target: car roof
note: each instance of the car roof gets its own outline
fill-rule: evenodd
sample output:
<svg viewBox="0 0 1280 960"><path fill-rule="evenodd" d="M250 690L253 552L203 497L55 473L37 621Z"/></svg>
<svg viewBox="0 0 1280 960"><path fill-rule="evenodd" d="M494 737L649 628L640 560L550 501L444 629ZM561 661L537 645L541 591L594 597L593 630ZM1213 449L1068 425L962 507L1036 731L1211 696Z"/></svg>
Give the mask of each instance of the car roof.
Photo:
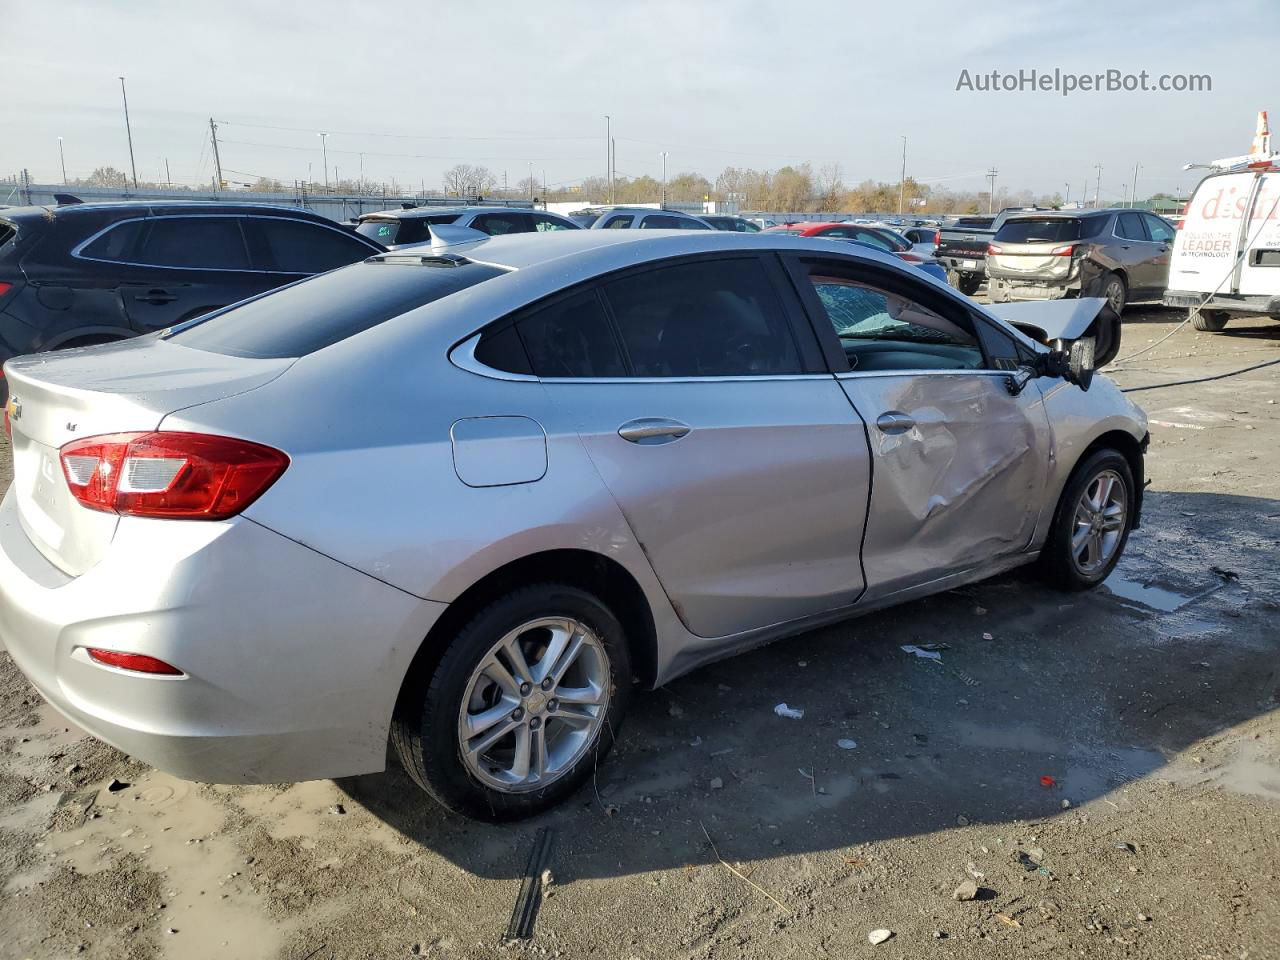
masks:
<svg viewBox="0 0 1280 960"><path fill-rule="evenodd" d="M335 221L318 213L300 208L276 204L203 200L132 200L128 201L97 201L73 204L33 206L5 209L0 214L8 220L41 218L49 221L93 216L106 217L111 220L125 218L130 214L163 216L183 213L218 214L233 216L272 214L339 226Z"/></svg>
<svg viewBox="0 0 1280 960"><path fill-rule="evenodd" d="M1005 222L1022 219L1075 219L1097 215L1108 215L1116 213L1150 213L1150 211L1127 207L1110 207L1106 208L1092 208L1072 210L1030 210L1007 214Z"/></svg>
<svg viewBox="0 0 1280 960"><path fill-rule="evenodd" d="M628 212L654 214L663 214L681 216L698 219L699 215L693 214L683 211L659 207L650 207L635 205L605 205L605 206L585 208L581 211L576 212L602 215L611 212Z"/></svg>

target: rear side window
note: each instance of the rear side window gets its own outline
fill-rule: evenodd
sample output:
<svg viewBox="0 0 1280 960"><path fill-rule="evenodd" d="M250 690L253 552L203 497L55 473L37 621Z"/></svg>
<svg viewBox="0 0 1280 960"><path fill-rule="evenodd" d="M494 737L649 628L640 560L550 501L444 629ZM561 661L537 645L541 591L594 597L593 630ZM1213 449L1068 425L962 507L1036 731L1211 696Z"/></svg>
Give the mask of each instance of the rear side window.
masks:
<svg viewBox="0 0 1280 960"><path fill-rule="evenodd" d="M678 229L684 226L686 222L683 218L660 214L646 215L641 222L640 227L643 229Z"/></svg>
<svg viewBox="0 0 1280 960"><path fill-rule="evenodd" d="M401 222L391 220L368 220L360 223L356 226L356 232L366 237L385 245L395 244L400 230Z"/></svg>
<svg viewBox="0 0 1280 960"><path fill-rule="evenodd" d="M557 218L541 214L535 213L530 215L534 224L534 229L538 232L543 232L575 229L575 225L563 221Z"/></svg>
<svg viewBox="0 0 1280 960"><path fill-rule="evenodd" d="M239 219L230 217L159 217L149 221L150 226L137 258L140 263L158 266L211 269L249 269L249 259Z"/></svg>
<svg viewBox="0 0 1280 960"><path fill-rule="evenodd" d="M626 371L614 334L596 291L591 289L541 307L519 320L517 326L535 376L549 378L591 378L624 376Z"/></svg>
<svg viewBox="0 0 1280 960"><path fill-rule="evenodd" d="M362 242L337 230L320 225L275 218L256 218L246 223L246 227L257 232L262 241L266 259L263 268L283 272L309 274L323 272L364 259L376 252Z"/></svg>
<svg viewBox="0 0 1280 960"><path fill-rule="evenodd" d="M502 274L503 270L487 265L468 262L459 266L436 266L417 263L392 263L371 261L316 276L175 329L166 337L188 347L247 358L286 358L303 356L338 342L402 314Z"/></svg>
<svg viewBox="0 0 1280 960"><path fill-rule="evenodd" d="M762 265L754 257L713 261L700 261L644 271L606 284L604 290L635 377L755 376L802 373L800 357L784 310Z"/></svg>
<svg viewBox="0 0 1280 960"><path fill-rule="evenodd" d="M528 214L518 213L496 213L476 216L472 223L472 228L494 236L518 233L533 232L534 228L531 218Z"/></svg>
<svg viewBox="0 0 1280 960"><path fill-rule="evenodd" d="M116 262L131 262L135 260L141 237L146 233L147 220L135 220L114 225L83 248L80 257Z"/></svg>
<svg viewBox="0 0 1280 960"><path fill-rule="evenodd" d="M630 228L634 217L628 215L619 215L605 222L603 228L620 229Z"/></svg>
<svg viewBox="0 0 1280 960"><path fill-rule="evenodd" d="M1146 241L1148 237L1141 216L1136 213L1121 213L1117 218L1115 233L1119 238L1141 241Z"/></svg>

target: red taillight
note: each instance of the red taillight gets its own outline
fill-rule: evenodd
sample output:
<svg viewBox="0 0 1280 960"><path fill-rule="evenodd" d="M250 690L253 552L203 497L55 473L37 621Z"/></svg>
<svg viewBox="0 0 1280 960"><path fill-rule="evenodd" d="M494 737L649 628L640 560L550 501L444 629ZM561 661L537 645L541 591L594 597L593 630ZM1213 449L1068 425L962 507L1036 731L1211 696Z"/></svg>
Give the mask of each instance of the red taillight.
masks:
<svg viewBox="0 0 1280 960"><path fill-rule="evenodd" d="M60 458L70 490L81 504L91 509L127 515L160 518L219 520L238 514L269 487L289 465L288 457L276 449L236 438L177 432L107 434L73 441L60 448Z"/></svg>
<svg viewBox="0 0 1280 960"><path fill-rule="evenodd" d="M940 242L940 231L935 231L932 242L936 247Z"/></svg>
<svg viewBox="0 0 1280 960"><path fill-rule="evenodd" d="M1003 253L1003 251L1001 247L995 244L988 244L987 251L988 255L999 255Z"/></svg>
<svg viewBox="0 0 1280 960"><path fill-rule="evenodd" d="M1074 245L1069 244L1055 247L1050 251L1050 255L1055 256L1071 257L1074 251Z"/></svg>
<svg viewBox="0 0 1280 960"><path fill-rule="evenodd" d="M11 283L0 281L0 298L3 298L5 294L7 294L13 285Z"/></svg>
<svg viewBox="0 0 1280 960"><path fill-rule="evenodd" d="M146 655L119 652L93 648L86 648L88 656L94 661L105 665L136 672L156 675L181 676L182 671L163 661Z"/></svg>
<svg viewBox="0 0 1280 960"><path fill-rule="evenodd" d="M901 252L897 255L905 261L915 263L923 262L922 258L914 254L905 252Z"/></svg>

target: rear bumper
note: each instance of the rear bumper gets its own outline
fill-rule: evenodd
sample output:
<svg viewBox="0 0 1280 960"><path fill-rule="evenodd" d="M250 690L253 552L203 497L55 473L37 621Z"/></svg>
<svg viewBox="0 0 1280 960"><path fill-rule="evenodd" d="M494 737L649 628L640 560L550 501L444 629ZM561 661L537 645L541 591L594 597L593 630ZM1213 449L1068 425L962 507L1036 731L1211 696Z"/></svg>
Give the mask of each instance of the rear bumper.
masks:
<svg viewBox="0 0 1280 960"><path fill-rule="evenodd" d="M1280 295L1257 295L1219 294L1211 296L1206 300L1206 294L1192 291L1166 290L1162 301L1165 306L1185 308L1199 307L1210 310L1220 310L1232 313L1280 316Z"/></svg>
<svg viewBox="0 0 1280 960"><path fill-rule="evenodd" d="M1080 280L1078 276L1059 281L1042 279L1012 279L994 276L988 272L988 296L993 303L1027 300L1053 300L1066 298L1078 295L1080 290Z"/></svg>
<svg viewBox="0 0 1280 960"><path fill-rule="evenodd" d="M391 710L410 661L444 605L418 599L323 556L243 518L217 523L122 519L107 557L79 577L67 577L34 549L19 524L13 492L0 505L0 638L19 668L54 707L90 733L137 758L183 778L218 783L277 782L350 775L384 769ZM100 665L87 658L87 646L151 655L186 671L183 677L146 676Z"/></svg>
<svg viewBox="0 0 1280 960"><path fill-rule="evenodd" d="M962 273L981 275L986 275L985 252L971 256L944 254L938 254L935 250L935 257L947 270Z"/></svg>

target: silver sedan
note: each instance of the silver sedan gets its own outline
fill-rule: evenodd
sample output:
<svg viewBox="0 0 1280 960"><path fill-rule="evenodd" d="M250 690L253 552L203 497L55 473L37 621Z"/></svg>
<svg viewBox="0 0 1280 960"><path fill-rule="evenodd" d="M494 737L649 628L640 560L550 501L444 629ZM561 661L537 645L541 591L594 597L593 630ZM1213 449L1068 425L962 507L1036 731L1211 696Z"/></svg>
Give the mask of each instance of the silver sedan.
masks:
<svg viewBox="0 0 1280 960"><path fill-rule="evenodd" d="M1140 515L1146 418L1095 368L1115 354L1119 326L1099 300L1017 305L1005 320L885 254L819 239L703 231L591 231L492 238L438 252L382 254L146 338L7 362L15 478L0 508L0 636L18 665L55 708L106 742L179 776L211 782L268 782L353 775L384 769L389 739L410 775L443 805L474 817L511 818L536 813L572 793L611 746L631 694L748 647L1034 563L1063 589L1086 589L1108 576Z"/></svg>

